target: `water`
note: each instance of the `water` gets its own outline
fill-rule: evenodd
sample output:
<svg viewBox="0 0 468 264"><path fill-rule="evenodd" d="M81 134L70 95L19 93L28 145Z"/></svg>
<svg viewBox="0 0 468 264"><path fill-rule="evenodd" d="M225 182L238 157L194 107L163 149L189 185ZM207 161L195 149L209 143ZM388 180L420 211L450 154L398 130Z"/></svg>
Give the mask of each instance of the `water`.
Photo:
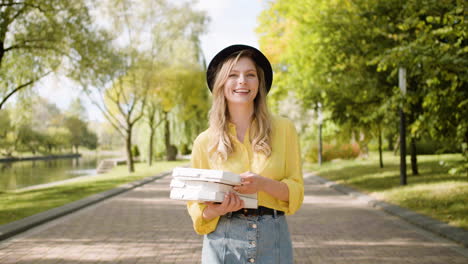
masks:
<svg viewBox="0 0 468 264"><path fill-rule="evenodd" d="M0 162L0 191L10 190L14 190L41 184L64 180L77 177L96 174L96 169L100 161L107 158L111 158L111 156L104 156L90 155L88 156L82 156L81 158L46 160L28 161L10 162L8 163Z"/></svg>

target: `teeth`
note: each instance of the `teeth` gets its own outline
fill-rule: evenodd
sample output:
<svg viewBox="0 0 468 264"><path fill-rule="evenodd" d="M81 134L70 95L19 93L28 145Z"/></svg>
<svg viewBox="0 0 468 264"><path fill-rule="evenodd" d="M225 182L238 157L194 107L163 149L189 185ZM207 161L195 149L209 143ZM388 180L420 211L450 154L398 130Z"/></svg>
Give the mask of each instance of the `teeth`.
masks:
<svg viewBox="0 0 468 264"><path fill-rule="evenodd" d="M236 89L238 90L234 90L234 92L239 93L247 93L251 91L247 89Z"/></svg>

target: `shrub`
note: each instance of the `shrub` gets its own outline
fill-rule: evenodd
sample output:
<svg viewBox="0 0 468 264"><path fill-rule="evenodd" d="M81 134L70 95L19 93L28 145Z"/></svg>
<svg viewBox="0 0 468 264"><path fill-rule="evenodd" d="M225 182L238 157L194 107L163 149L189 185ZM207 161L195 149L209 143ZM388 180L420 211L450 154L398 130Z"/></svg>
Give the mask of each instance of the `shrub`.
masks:
<svg viewBox="0 0 468 264"><path fill-rule="evenodd" d="M424 139L420 141L416 141L416 152L418 155L425 154L432 154L453 153L460 153L461 151L461 147L456 144L455 142L448 140L440 141L429 139ZM407 143L407 149L409 153L409 140Z"/></svg>
<svg viewBox="0 0 468 264"><path fill-rule="evenodd" d="M140 156L140 152L138 147L137 145L133 145L132 148L132 150L131 150L134 157L138 157Z"/></svg>
<svg viewBox="0 0 468 264"><path fill-rule="evenodd" d="M179 147L180 154L185 155L191 154L191 148L190 150L187 144L181 144Z"/></svg>
<svg viewBox="0 0 468 264"><path fill-rule="evenodd" d="M351 144L323 144L322 157L322 161L330 161L336 159L353 159L358 157L361 151L359 146L356 142ZM315 146L311 148L308 151L305 156L306 161L311 162L318 162L318 148L319 147Z"/></svg>

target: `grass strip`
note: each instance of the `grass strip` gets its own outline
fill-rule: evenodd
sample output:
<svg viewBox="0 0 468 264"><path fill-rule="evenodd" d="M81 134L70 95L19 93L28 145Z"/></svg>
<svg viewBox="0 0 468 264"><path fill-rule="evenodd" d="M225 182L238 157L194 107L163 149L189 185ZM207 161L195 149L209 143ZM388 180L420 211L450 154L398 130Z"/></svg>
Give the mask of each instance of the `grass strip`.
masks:
<svg viewBox="0 0 468 264"><path fill-rule="evenodd" d="M338 183L350 186L374 197L429 216L454 226L463 228L468 230L468 177L464 175L452 175L448 173L450 168L464 162L460 154L428 155L422 155L418 156L419 175L412 175L408 156L407 186L400 186L399 156L395 156L387 151L384 155L384 168L379 168L378 153L371 153L367 159L343 160L328 162L320 166L313 164L306 164L305 169L314 172L320 176Z"/></svg>
<svg viewBox="0 0 468 264"><path fill-rule="evenodd" d="M0 225L12 222L35 214L79 200L88 196L112 189L124 184L153 176L159 173L172 170L172 168L188 164L189 160L182 160L178 161L165 161L157 162L151 167L143 163L139 163L135 164L135 172L130 174L126 166L118 166L107 173L94 176L81 177L60 185L38 189L21 191L9 191L0 193Z"/></svg>

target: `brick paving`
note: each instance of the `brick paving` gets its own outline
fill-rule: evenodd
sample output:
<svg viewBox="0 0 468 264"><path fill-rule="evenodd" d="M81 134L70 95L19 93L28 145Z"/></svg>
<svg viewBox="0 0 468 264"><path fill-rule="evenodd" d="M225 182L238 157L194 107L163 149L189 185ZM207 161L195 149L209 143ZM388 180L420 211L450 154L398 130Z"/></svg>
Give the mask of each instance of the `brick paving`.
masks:
<svg viewBox="0 0 468 264"><path fill-rule="evenodd" d="M195 234L183 202L169 200L169 187L170 176L132 190L43 225L0 243L0 264L76 264L89 264L108 263L116 264L165 263L200 263L201 243L202 237ZM367 205L363 201L338 192L322 184L313 177L305 179L306 189L304 205L296 215L287 217L292 235L296 263L358 264L415 263L432 263L437 264L458 263L468 264L468 249L423 230L402 220Z"/></svg>

